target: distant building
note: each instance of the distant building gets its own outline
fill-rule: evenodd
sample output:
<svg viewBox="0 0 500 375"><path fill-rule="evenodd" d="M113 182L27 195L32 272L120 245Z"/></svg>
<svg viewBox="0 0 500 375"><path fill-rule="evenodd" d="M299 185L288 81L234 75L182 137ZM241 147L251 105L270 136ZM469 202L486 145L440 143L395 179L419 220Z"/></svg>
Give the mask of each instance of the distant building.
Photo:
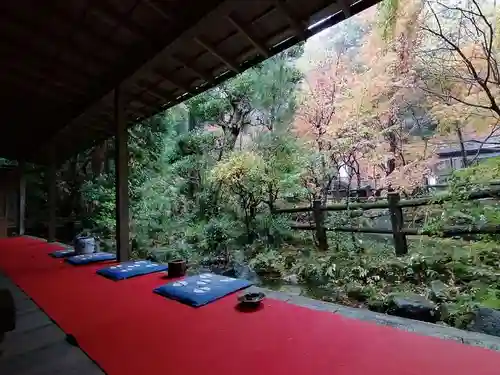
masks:
<svg viewBox="0 0 500 375"><path fill-rule="evenodd" d="M432 168L432 173L427 177L429 186L439 183L445 183L454 170L465 168L464 167L462 151L459 143L444 145L436 150L437 161ZM464 142L465 153L468 161L471 162L479 162L482 160L500 156L500 137L492 137L487 140L484 138L468 140Z"/></svg>

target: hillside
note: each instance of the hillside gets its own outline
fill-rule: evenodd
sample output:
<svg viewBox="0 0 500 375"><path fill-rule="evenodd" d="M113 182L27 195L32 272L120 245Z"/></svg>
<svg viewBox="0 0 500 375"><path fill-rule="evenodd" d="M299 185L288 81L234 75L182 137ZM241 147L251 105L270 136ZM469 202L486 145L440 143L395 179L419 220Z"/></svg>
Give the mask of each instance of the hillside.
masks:
<svg viewBox="0 0 500 375"><path fill-rule="evenodd" d="M487 94L481 88L480 82L467 74L467 63L478 64L477 69L498 68L494 59L486 66L478 51L492 49L477 38L470 36L458 38L455 47L467 57L465 61L445 44L440 56L436 54L435 44L444 42L448 36L454 37L454 30L461 30L464 35L475 27L485 27L496 24L494 1L479 1L484 17L476 20L477 25L461 23L460 12L462 1L455 9L451 1L444 6L412 0L397 10L397 21L392 21L390 34L381 26L384 8L372 8L311 38L306 44L298 65L305 77L302 87L302 104L294 120L294 128L299 135L313 140L319 126L328 131L330 137L353 143L346 135L363 132L369 134L363 141L371 144L356 152L363 179L378 187L389 183L407 188L422 183L423 177L434 173L439 149L453 147L459 150L466 141L487 142L495 138L500 129L498 125L499 114L482 104ZM436 22L431 14L435 7L442 17L440 21L441 35L435 36ZM494 77L489 84L494 92L498 92L498 80ZM446 77L446 69L463 73L463 78L456 75ZM459 94L456 100L450 100L450 89ZM314 124L312 118L322 118L322 124Z"/></svg>

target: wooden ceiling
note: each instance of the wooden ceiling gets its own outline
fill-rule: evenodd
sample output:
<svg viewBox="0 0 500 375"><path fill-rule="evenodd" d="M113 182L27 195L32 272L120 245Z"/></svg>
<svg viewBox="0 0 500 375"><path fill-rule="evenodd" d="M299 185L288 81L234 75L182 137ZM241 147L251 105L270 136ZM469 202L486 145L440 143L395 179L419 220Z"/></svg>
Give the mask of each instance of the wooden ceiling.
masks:
<svg viewBox="0 0 500 375"><path fill-rule="evenodd" d="M2 117L0 124L0 157L30 161L42 164L47 163L50 150L54 151L60 161L113 135L113 89L120 86L126 101L126 121L131 124L183 101L233 76L330 26L375 4L380 0L199 0L17 0L0 2L0 38L1 42L0 69L0 106Z"/></svg>

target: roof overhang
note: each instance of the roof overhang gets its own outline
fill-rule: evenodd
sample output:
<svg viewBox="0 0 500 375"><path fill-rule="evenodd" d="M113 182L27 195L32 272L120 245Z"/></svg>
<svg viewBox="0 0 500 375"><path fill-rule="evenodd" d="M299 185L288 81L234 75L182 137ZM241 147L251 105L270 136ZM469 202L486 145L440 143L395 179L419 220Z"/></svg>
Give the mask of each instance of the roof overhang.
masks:
<svg viewBox="0 0 500 375"><path fill-rule="evenodd" d="M190 6L179 0L76 0L40 2L35 0L20 0L0 3L1 16L0 35L4 52L0 58L1 104L3 119L1 126L0 156L44 164L48 162L49 150L54 150L60 161L114 135L113 106L113 90L119 86L126 101L125 114L127 123L132 124L177 104L208 89L301 41L377 3L380 0L266 0L204 0Z"/></svg>

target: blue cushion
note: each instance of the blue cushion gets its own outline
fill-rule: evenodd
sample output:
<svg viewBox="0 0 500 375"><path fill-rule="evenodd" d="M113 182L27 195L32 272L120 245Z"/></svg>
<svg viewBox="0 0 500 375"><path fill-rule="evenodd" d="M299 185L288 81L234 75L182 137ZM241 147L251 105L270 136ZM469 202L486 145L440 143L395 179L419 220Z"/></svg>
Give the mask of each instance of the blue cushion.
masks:
<svg viewBox="0 0 500 375"><path fill-rule="evenodd" d="M142 260L138 261L125 262L115 265L97 270L96 272L101 275L105 277L109 278L113 280L121 280L129 278L136 276L143 275L155 272L164 271L168 270L168 266L157 263L152 262L148 260Z"/></svg>
<svg viewBox="0 0 500 375"><path fill-rule="evenodd" d="M62 250L59 250L48 254L51 256L55 258L62 258L69 257L77 254L76 253L73 249L66 249Z"/></svg>
<svg viewBox="0 0 500 375"><path fill-rule="evenodd" d="M155 289L154 292L168 298L174 299L194 307L202 306L221 298L236 291L249 287L252 283L246 280L221 276L209 273L188 277L184 279L166 284Z"/></svg>
<svg viewBox="0 0 500 375"><path fill-rule="evenodd" d="M67 258L66 261L74 265L83 265L96 262L112 260L116 260L116 255L111 253L103 252L96 252L98 253L84 254L78 255Z"/></svg>

